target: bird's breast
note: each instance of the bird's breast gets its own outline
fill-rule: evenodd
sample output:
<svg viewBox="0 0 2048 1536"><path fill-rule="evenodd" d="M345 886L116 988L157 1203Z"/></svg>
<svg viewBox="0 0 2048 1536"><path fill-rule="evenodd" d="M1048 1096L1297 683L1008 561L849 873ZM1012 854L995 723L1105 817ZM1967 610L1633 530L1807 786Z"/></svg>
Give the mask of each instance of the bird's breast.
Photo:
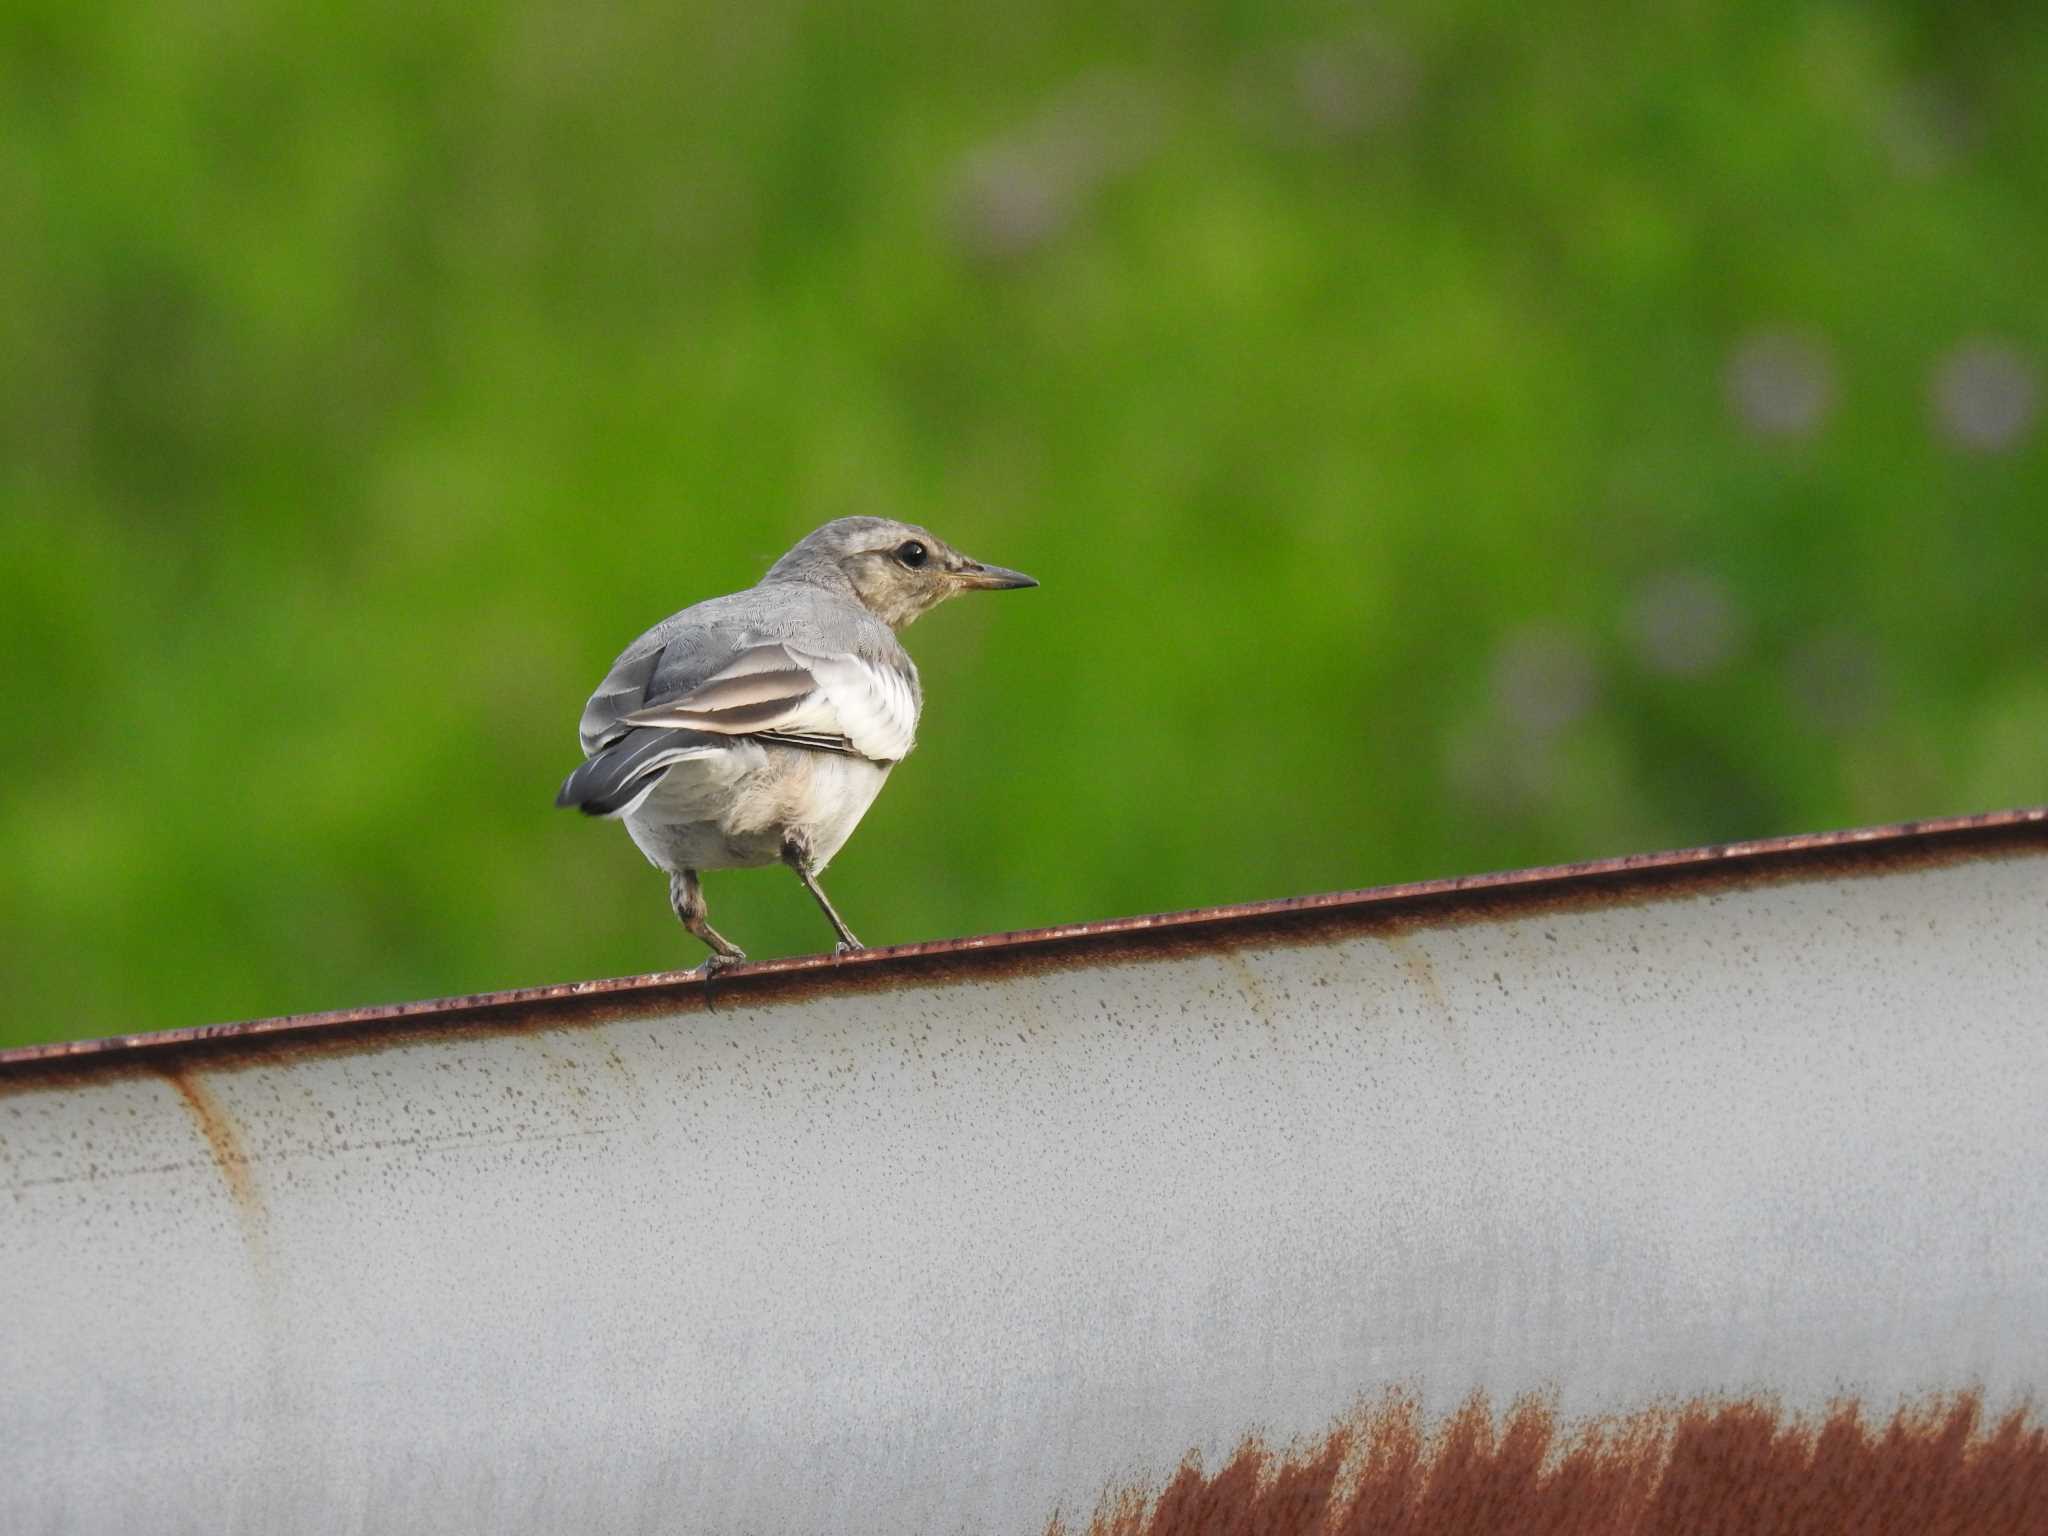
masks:
<svg viewBox="0 0 2048 1536"><path fill-rule="evenodd" d="M893 764L877 763L864 758L806 752L809 763L792 768L783 790L778 811L781 824L796 834L812 854L814 870L822 870L846 842L883 787Z"/></svg>
<svg viewBox="0 0 2048 1536"><path fill-rule="evenodd" d="M742 740L710 758L678 763L627 820L628 831L651 860L663 868L699 870L759 866L779 861L784 843L793 837L810 850L816 868L822 869L845 843L881 789L893 765L837 754Z"/></svg>

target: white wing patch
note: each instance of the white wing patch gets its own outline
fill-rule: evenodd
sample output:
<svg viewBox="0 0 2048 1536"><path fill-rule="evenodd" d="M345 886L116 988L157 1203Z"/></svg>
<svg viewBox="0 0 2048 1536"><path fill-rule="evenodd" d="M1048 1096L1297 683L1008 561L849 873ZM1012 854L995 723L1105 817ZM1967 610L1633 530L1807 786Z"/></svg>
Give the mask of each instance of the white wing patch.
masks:
<svg viewBox="0 0 2048 1536"><path fill-rule="evenodd" d="M775 643L751 648L685 696L626 716L627 724L686 728L725 734L816 738L803 744L838 750L841 742L855 754L879 762L895 762L908 754L914 743L919 704L914 674L845 654L818 655Z"/></svg>

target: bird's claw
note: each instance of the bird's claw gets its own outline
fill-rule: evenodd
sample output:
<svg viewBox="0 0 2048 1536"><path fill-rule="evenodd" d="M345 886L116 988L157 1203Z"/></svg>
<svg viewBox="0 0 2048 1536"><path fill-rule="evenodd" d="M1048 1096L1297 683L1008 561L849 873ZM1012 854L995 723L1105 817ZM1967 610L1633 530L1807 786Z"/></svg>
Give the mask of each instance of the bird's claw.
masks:
<svg viewBox="0 0 2048 1536"><path fill-rule="evenodd" d="M864 951L868 947L857 941L842 941L835 943L832 956L836 959Z"/></svg>
<svg viewBox="0 0 2048 1536"><path fill-rule="evenodd" d="M743 962L746 958L744 952L738 952L728 955L715 952L706 956L702 963L691 974L700 979L708 981L734 966Z"/></svg>

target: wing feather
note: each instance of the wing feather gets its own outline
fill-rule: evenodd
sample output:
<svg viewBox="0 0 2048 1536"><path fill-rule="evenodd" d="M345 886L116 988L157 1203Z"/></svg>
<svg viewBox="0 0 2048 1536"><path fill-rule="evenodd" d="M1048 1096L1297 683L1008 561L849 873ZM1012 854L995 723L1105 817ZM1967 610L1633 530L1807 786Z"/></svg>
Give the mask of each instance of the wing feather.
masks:
<svg viewBox="0 0 2048 1536"><path fill-rule="evenodd" d="M658 726L773 739L818 750L843 751L881 762L894 762L910 752L920 706L914 671L852 655L811 654L783 643L750 647L722 669L678 697L622 715L628 727Z"/></svg>
<svg viewBox="0 0 2048 1536"><path fill-rule="evenodd" d="M579 737L587 755L593 755L624 737L631 728L624 717L644 704L649 685L665 656L665 647L657 645L643 652L626 654L613 667L588 701L579 724Z"/></svg>

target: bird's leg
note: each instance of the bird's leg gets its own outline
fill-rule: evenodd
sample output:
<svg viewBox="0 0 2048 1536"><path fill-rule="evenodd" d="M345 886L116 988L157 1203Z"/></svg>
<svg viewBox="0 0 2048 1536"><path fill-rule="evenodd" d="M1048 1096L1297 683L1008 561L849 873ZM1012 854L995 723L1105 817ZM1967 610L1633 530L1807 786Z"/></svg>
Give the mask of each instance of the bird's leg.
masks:
<svg viewBox="0 0 2048 1536"><path fill-rule="evenodd" d="M685 928L709 947L712 952L702 964L701 971L707 977L746 959L745 953L709 924L706 905L698 876L694 870L685 870L670 876L670 898L673 909Z"/></svg>
<svg viewBox="0 0 2048 1536"><path fill-rule="evenodd" d="M809 854L796 840L783 843L782 860L793 869L832 925L838 938L834 953L844 955L866 948L851 931L834 907L812 872Z"/></svg>

